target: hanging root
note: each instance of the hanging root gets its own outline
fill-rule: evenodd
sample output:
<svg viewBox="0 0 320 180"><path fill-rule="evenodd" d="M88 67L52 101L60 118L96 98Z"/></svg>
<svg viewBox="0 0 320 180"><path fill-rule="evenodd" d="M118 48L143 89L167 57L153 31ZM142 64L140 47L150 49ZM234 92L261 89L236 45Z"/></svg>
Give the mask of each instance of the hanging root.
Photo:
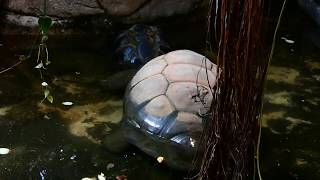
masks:
<svg viewBox="0 0 320 180"><path fill-rule="evenodd" d="M263 1L259 0L211 0L210 5L209 26L208 30L211 32L210 27L213 26L215 30L214 35L218 50L217 61L217 83L213 91L214 98L211 107L211 119L206 123L202 139L203 147L199 148L205 150L195 158L201 161L201 167L199 173L194 177L198 179L215 179L219 180L230 179L247 179L255 174L255 161L254 156L257 149L257 144L259 136L260 122L264 83L269 62L262 50L261 35L263 5Z"/></svg>

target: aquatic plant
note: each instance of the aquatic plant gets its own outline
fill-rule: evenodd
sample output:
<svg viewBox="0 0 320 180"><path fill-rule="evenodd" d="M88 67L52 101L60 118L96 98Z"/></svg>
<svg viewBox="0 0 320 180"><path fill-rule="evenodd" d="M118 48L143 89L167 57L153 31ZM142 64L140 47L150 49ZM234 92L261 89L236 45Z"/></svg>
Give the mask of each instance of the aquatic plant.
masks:
<svg viewBox="0 0 320 180"><path fill-rule="evenodd" d="M212 118L206 124L202 139L204 148L204 154L199 153L195 161L201 161L201 167L199 172L195 177L199 179L247 179L252 177L255 179L255 174L258 170L259 179L262 179L259 168L259 149L261 125L260 121L262 113L262 100L265 81L274 45L274 40L271 51L264 50L262 46L262 32L264 5L265 1L245 0L210 0L210 12L208 18L208 42L216 41L218 50L217 59L217 71L218 76L217 83L213 90L214 98L211 108ZM214 35L211 30L214 26ZM280 26L278 21L276 29ZM271 52L269 58L267 52Z"/></svg>
<svg viewBox="0 0 320 180"><path fill-rule="evenodd" d="M48 32L52 24L52 19L48 16L46 15L47 7L47 0L43 0L43 15L39 17L38 22L39 31L40 37L40 42L38 42L38 37L35 38L35 41L33 45L28 54L29 55L19 55L19 61L17 62L13 65L8 68L1 71L0 70L0 74L4 73L14 68L32 57L33 52L35 48L35 44L38 44L38 49L36 63L38 64L34 67L39 70L40 77L42 81L41 85L43 89L44 97L42 101L40 102L42 102L47 99L50 103L53 103L53 97L50 92L50 88L48 83L44 79L42 71L45 70L47 66L51 63L49 60L49 54L46 42L47 42L48 38Z"/></svg>
<svg viewBox="0 0 320 180"><path fill-rule="evenodd" d="M43 16L39 17L38 24L40 31L41 40L39 45L38 48L37 60L36 61L38 64L34 67L39 70L40 76L40 77L43 81L42 86L44 90L44 98L42 101L42 102L46 99L51 103L53 103L53 97L50 92L48 83L47 82L46 83L42 74L42 70L46 70L46 67L51 63L49 60L49 54L46 42L47 42L48 38L48 36L47 34L52 22L51 18L47 16L44 14ZM46 2L46 1L47 0L43 1Z"/></svg>

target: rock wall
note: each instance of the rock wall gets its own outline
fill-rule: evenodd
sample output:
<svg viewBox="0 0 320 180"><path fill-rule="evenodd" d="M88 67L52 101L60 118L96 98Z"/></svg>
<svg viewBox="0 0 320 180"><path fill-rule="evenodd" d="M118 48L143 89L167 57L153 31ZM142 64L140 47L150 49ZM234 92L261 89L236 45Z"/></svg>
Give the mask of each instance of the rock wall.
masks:
<svg viewBox="0 0 320 180"><path fill-rule="evenodd" d="M1 8L5 23L13 24L22 27L27 26L34 27L37 17L43 14L46 9L46 14L54 18L58 22L72 21L75 19L84 18L91 17L95 21L97 17L101 18L101 17L105 18L105 21L115 21L128 24L148 22L162 18L167 18L178 15L188 14L199 7L204 5L209 0L46 0L46 7L48 8L44 8L44 0L0 0Z"/></svg>
<svg viewBox="0 0 320 180"><path fill-rule="evenodd" d="M105 12L100 8L98 4L95 0L47 0L46 6L48 16L51 16L63 18L73 17L80 16L88 15L101 14ZM10 12L14 12L20 15L27 15L38 16L44 13L44 0L4 0L3 8Z"/></svg>

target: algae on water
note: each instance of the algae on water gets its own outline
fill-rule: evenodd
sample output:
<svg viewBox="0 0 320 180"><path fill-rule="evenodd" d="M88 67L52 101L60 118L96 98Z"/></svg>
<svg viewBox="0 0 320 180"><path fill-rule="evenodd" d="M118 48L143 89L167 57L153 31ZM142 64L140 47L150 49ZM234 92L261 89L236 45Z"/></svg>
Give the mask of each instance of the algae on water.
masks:
<svg viewBox="0 0 320 180"><path fill-rule="evenodd" d="M282 67L278 66L270 66L270 70L268 75L267 76L267 80L269 80L273 81L277 83L284 83L293 85L296 84L296 80L300 73L298 70L291 68Z"/></svg>

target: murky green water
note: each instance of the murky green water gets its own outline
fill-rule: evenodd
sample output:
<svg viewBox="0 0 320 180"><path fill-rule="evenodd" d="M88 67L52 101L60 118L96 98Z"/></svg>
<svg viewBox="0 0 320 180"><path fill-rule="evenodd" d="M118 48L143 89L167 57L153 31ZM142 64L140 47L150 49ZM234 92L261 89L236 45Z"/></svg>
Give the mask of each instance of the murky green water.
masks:
<svg viewBox="0 0 320 180"><path fill-rule="evenodd" d="M320 179L320 126L319 122L320 114L320 51L319 46L320 28L316 29L311 21L307 18L297 9L288 8L280 30L274 57L268 78L263 121L262 148L262 155L261 160L263 176L267 179L306 179L311 180L316 179Z"/></svg>
<svg viewBox="0 0 320 180"><path fill-rule="evenodd" d="M176 179L180 174L165 168L155 160L145 155L133 147L124 152L118 154L110 153L101 146L101 142L119 122L122 116L122 93L111 93L102 89L98 82L114 72L113 62L108 62L108 57L99 49L101 40L96 39L97 44L82 45L91 38L77 37L71 38L53 38L49 43L49 52L52 63L48 72L46 81L51 84L54 100L53 104L45 102L41 104L42 95L40 78L38 72L34 70L35 62L30 59L17 68L5 74L1 74L0 83L0 147L11 149L9 155L0 155L0 179L80 179L86 177L96 177L103 172L108 179L114 179L119 175L126 175L130 179ZM32 43L33 37L4 37L0 49L2 67L6 67L18 60L15 54L24 54ZM60 104L66 101L73 102L73 106L67 107ZM79 38L83 43L78 44Z"/></svg>
<svg viewBox="0 0 320 180"><path fill-rule="evenodd" d="M182 179L182 174L166 167L132 147L126 151L118 154L109 152L100 145L102 140L108 136L112 129L116 129L122 115L122 94L104 90L99 86L98 81L117 71L116 65L104 52L101 48L104 42L103 37L85 37L50 37L49 46L50 58L52 62L45 77L51 85L54 98L54 104L47 103L39 104L42 98L41 83L38 72L33 69L36 64L33 58L25 62L17 68L7 73L0 75L0 148L7 148L11 150L9 154L0 156L0 179L80 179L86 177L96 177L103 172L108 179L115 179L116 176L125 175L130 179L150 179L155 180ZM312 42L318 36L312 36L311 22L303 16L296 15L289 11L285 17L279 35L274 58L268 78L263 124L261 155L262 176L266 179L320 179L320 127L319 123L320 111L320 50ZM34 37L27 37L7 36L2 38L0 49L1 61L0 70L14 63L18 60L16 55L27 53L33 43ZM200 50L192 43L183 41L177 36L180 30L176 30L167 36L175 48L189 48L195 50ZM60 103L67 101L73 102L73 106L65 106ZM204 42L200 40L192 42ZM191 31L186 33L195 33Z"/></svg>

